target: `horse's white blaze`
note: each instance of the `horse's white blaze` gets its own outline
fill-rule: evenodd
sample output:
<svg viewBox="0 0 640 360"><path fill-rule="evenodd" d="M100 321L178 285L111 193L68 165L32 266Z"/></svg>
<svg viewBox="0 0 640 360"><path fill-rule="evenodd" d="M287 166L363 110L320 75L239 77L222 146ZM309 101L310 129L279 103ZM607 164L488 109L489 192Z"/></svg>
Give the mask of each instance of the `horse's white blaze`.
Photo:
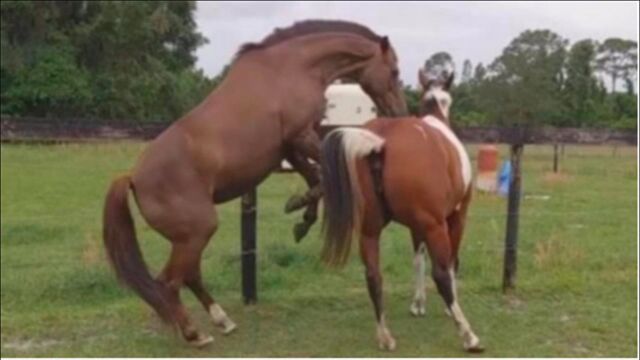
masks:
<svg viewBox="0 0 640 360"><path fill-rule="evenodd" d="M230 319L220 305L216 304L212 304L209 308L209 312L215 325L219 326L223 328L223 333L228 334L236 328L236 324Z"/></svg>
<svg viewBox="0 0 640 360"><path fill-rule="evenodd" d="M457 301L457 288L454 271L450 268L449 273L451 280L451 284L453 295L453 302L450 307L450 313L454 320L463 338L465 348L468 349L477 347L479 344L479 339L472 330L470 325L464 314L461 309Z"/></svg>
<svg viewBox="0 0 640 360"><path fill-rule="evenodd" d="M430 126L440 131L449 141L453 145L457 152L461 163L461 171L465 188L466 191L471 183L471 164L467 153L463 145L454 133L447 125L437 118L428 114L423 119L424 122Z"/></svg>
<svg viewBox="0 0 640 360"><path fill-rule="evenodd" d="M425 93L424 100L435 99L443 115L447 118L449 117L449 111L452 101L451 97L448 92L439 87L434 87Z"/></svg>
<svg viewBox="0 0 640 360"><path fill-rule="evenodd" d="M426 300L425 273L426 269L425 252L425 245L420 243L419 247L414 256L415 284L415 289L414 298L411 305L410 310L411 313L416 316L425 314L426 312L425 306Z"/></svg>

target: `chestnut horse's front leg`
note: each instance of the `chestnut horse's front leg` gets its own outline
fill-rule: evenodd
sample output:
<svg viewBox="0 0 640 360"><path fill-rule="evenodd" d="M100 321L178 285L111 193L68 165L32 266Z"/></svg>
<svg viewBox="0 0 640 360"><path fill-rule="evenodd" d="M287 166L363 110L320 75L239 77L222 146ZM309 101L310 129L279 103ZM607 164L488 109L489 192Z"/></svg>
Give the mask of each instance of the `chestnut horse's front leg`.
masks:
<svg viewBox="0 0 640 360"><path fill-rule="evenodd" d="M312 128L304 132L291 143L285 157L295 170L301 174L307 183L309 189L304 195L293 195L287 202L285 206L285 213L289 213L307 206L303 216L303 220L294 226L294 236L297 243L308 233L310 228L317 220L317 214L318 202L322 195L322 189L320 185L320 171L318 166L309 160L313 160L318 161L319 157L320 139L316 131Z"/></svg>

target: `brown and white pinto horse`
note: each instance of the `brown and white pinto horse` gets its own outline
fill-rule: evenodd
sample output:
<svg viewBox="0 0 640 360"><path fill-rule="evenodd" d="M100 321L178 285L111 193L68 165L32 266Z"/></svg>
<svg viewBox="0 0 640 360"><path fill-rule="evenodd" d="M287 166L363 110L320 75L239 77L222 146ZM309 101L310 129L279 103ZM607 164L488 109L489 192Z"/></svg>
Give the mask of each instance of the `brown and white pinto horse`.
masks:
<svg viewBox="0 0 640 360"><path fill-rule="evenodd" d="M430 80L421 71L420 79L424 89L423 109L428 114L423 118L380 118L370 121L361 128L344 128L335 130L328 134L323 143L321 161L324 191L324 239L323 259L331 265L342 265L347 261L354 232L360 239L360 254L366 268L366 279L377 322L377 338L380 348L393 350L396 344L386 324L383 308L382 281L379 265L379 241L381 232L391 220L401 223L411 230L415 255L416 284L415 295L410 307L411 313L417 316L425 315L425 249L432 259L432 276L446 305L446 311L454 320L462 336L465 349L472 352L483 350L478 339L458 304L455 279L455 266L471 194L471 169L469 159L461 143L449 128L448 115L451 99L447 91L453 78L453 74L446 81Z"/></svg>

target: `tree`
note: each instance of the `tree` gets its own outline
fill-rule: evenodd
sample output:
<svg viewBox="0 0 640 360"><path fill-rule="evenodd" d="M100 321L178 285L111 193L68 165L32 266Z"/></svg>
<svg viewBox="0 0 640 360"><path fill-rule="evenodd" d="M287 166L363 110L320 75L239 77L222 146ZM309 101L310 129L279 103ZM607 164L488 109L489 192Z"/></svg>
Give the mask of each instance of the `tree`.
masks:
<svg viewBox="0 0 640 360"><path fill-rule="evenodd" d="M471 62L469 59L465 59L463 66L460 82L461 83L466 83L472 80L473 76L473 67Z"/></svg>
<svg viewBox="0 0 640 360"><path fill-rule="evenodd" d="M567 119L572 123L562 124L574 126L593 124L596 114L595 109L599 101L598 96L599 86L594 74L594 68L596 53L596 45L592 40L586 39L575 43L570 49L566 65L566 78L563 90L564 94L563 98L569 115Z"/></svg>
<svg viewBox="0 0 640 360"><path fill-rule="evenodd" d="M2 113L28 113L39 116L60 115L74 115L87 111L91 101L91 88L89 84L89 76L86 70L77 67L73 59L72 49L67 48L53 47L39 48L38 61L22 67L14 74L11 85L3 95Z"/></svg>
<svg viewBox="0 0 640 360"><path fill-rule="evenodd" d="M408 85L404 85L403 89L409 113L416 116L420 116L419 112L420 108L420 92Z"/></svg>
<svg viewBox="0 0 640 360"><path fill-rule="evenodd" d="M194 69L196 49L207 41L196 29L194 14L196 4L192 1L124 2L98 1L32 1L28 2L2 1L1 6L1 32L2 62L0 70L2 85L0 91L3 112L22 115L50 115L147 120L174 120L200 101L214 86L201 72Z"/></svg>
<svg viewBox="0 0 640 360"><path fill-rule="evenodd" d="M608 38L599 46L598 50L597 65L599 70L610 76L611 80L611 90L615 92L618 79L631 80L636 76L637 60L637 42L630 40L626 40L618 38Z"/></svg>
<svg viewBox="0 0 640 360"><path fill-rule="evenodd" d="M484 80L478 91L483 95L479 97L481 108L500 125L531 125L546 122L556 123L562 116L561 92L563 80L563 67L566 55L567 41L558 35L548 30L527 30L522 33L509 44L490 66L490 76Z"/></svg>
<svg viewBox="0 0 640 360"><path fill-rule="evenodd" d="M482 82L485 78L487 72L486 69L482 63L478 63L475 68L473 77L473 81L477 83L478 83Z"/></svg>

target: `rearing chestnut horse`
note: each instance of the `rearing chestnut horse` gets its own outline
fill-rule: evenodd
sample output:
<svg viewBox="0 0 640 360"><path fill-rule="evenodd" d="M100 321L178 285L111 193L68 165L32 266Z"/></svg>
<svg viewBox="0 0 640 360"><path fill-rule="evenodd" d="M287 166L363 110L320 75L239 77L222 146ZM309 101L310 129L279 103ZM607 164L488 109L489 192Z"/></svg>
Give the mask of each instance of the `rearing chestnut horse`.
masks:
<svg viewBox="0 0 640 360"><path fill-rule="evenodd" d="M455 266L471 193L471 165L463 146L449 127L448 114L451 99L447 91L453 79L453 75L446 81L431 81L421 71L420 79L425 91L423 99L424 118L375 119L365 124L363 128L345 128L332 131L323 142L321 163L324 192L324 226L325 242L323 250L323 259L332 265L343 265L348 259L353 233L359 236L360 254L366 268L366 279L377 322L377 337L380 348L394 350L396 343L385 322L382 291L382 278L379 266L379 244L381 231L392 220L407 226L411 231L415 253L416 286L414 299L410 307L411 313L417 316L425 315L425 249L432 259L432 276L442 297L462 336L464 348L469 351L482 351L478 337L474 334L458 303L455 279Z"/></svg>
<svg viewBox="0 0 640 360"><path fill-rule="evenodd" d="M236 325L213 299L203 285L200 267L202 253L218 225L215 204L236 198L258 184L287 157L319 159L319 142L314 126L321 121L325 106L324 90L337 78L354 77L372 98L381 111L391 115L405 113L406 107L398 79L397 57L386 37L380 37L364 26L348 22L315 20L298 23L288 28L277 30L260 43L245 45L239 52L222 84L200 104L172 125L149 144L130 173L120 177L112 182L105 201L103 237L108 256L118 277L141 296L165 321L178 326L184 338L197 347L213 341L212 337L200 332L193 326L181 301L179 292L183 284L187 285L210 314L213 321L225 334L233 331ZM157 279L153 279L143 261L127 199L129 190L133 193L141 214L148 224L171 242L172 248L169 260Z"/></svg>

